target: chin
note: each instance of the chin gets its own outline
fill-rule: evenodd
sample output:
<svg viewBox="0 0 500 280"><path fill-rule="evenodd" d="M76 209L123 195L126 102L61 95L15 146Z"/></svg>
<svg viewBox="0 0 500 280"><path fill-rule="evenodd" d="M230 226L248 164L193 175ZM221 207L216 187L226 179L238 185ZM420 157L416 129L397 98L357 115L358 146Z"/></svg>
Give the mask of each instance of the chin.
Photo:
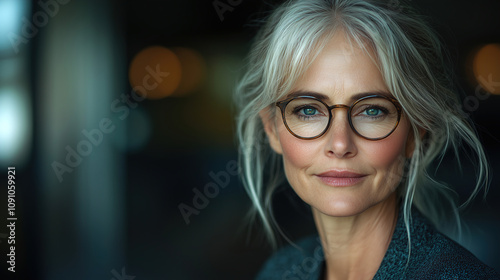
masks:
<svg viewBox="0 0 500 280"><path fill-rule="evenodd" d="M325 202L320 205L310 205L314 208L320 212L326 215L334 217L348 217L357 215L365 211L369 207L363 203L358 200L352 199L347 199L349 198L343 199L336 198Z"/></svg>

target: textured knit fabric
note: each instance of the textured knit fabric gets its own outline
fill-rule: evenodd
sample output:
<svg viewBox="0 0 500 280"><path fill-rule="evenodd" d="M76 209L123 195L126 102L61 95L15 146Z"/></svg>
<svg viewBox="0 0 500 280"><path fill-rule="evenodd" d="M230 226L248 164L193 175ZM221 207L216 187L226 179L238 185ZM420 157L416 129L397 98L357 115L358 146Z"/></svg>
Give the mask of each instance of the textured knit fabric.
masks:
<svg viewBox="0 0 500 280"><path fill-rule="evenodd" d="M408 248L408 240L402 213L400 212L395 230L390 244L383 260L376 274L373 279L500 279L500 275L479 260L471 253L460 245L447 237L436 231L422 214L413 208L412 213L412 221L410 226L411 238L411 256L407 268ZM279 279L297 280L302 279L320 279L324 266L324 256L318 235L300 240L297 244L300 249L289 245L275 253L265 264L257 277L258 280Z"/></svg>

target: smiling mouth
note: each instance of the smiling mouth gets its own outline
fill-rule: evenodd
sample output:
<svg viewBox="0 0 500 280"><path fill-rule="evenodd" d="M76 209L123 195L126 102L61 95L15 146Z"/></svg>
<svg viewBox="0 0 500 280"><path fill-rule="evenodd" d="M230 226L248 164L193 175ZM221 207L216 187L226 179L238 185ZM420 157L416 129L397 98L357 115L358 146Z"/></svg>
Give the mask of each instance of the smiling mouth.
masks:
<svg viewBox="0 0 500 280"><path fill-rule="evenodd" d="M325 184L334 187L345 187L354 185L359 183L364 180L367 175L346 171L330 171L315 175Z"/></svg>

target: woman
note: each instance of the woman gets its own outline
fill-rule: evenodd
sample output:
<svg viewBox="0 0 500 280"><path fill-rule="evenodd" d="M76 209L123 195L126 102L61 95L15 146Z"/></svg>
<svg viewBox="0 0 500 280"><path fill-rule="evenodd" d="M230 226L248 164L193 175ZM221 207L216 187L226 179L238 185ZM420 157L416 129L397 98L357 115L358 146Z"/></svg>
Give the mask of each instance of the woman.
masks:
<svg viewBox="0 0 500 280"><path fill-rule="evenodd" d="M461 108L445 69L445 59L438 39L426 24L410 10L394 3L356 0L291 0L281 5L273 12L259 33L249 56L248 70L237 88L236 99L239 106L238 126L243 180L254 207L255 214L260 217L271 243L275 245L275 232L279 231L272 214L271 200L273 192L285 177L297 195L310 206L319 236L304 239L275 253L259 273L259 279L500 279L495 271L482 263L469 252L434 229L431 222L437 223L445 205L457 211L454 201L443 186L432 180L425 171L430 163L451 146L458 157L459 143L464 142L477 154L479 177L470 199L488 182L488 169L484 153L472 127L457 108Z"/></svg>

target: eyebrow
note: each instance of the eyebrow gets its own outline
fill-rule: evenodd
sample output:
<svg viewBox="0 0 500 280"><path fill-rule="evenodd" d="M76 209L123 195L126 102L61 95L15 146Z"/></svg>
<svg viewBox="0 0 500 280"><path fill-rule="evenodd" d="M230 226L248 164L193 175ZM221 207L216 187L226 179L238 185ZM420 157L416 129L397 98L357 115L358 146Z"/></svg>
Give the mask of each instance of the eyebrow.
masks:
<svg viewBox="0 0 500 280"><path fill-rule="evenodd" d="M309 96L314 97L322 101L330 101L330 97L324 94L318 92L303 90L298 90L291 93L286 96L286 99L295 97L304 96ZM376 90L373 91L356 93L349 98L351 102L353 102L363 97L371 95L382 95L388 97L393 97L392 94L386 91Z"/></svg>

